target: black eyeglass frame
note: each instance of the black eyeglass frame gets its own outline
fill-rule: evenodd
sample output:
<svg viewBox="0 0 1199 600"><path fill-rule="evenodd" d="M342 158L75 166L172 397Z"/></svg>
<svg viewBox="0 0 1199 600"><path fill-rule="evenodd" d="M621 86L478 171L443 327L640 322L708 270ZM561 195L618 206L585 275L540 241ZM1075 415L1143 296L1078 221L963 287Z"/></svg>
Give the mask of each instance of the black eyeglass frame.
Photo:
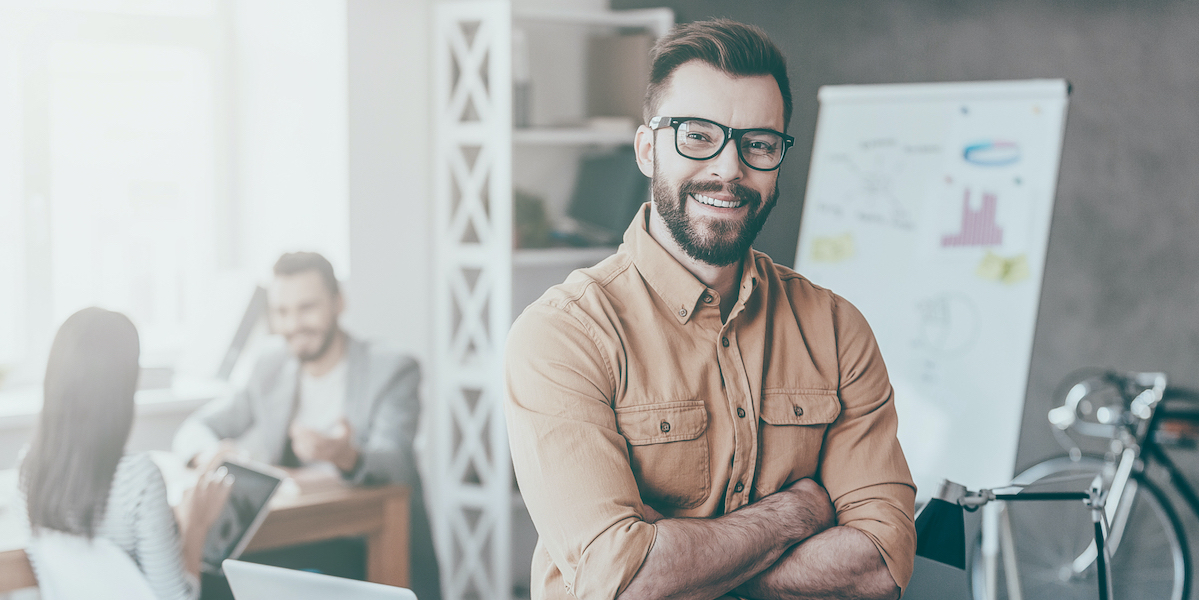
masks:
<svg viewBox="0 0 1199 600"><path fill-rule="evenodd" d="M704 161L709 160L719 155L730 140L736 139L738 143L736 145L738 156L742 163L752 169L765 172L777 170L781 165L785 157L787 149L794 145L794 138L781 132L767 128L758 128L736 129L705 118L693 117L678 117L656 116L649 120L649 128L654 131L669 126L675 130L674 140L677 153L685 158L698 161ZM701 158L697 158L685 155L678 147L678 126L686 121L700 121L716 126L724 132L724 140L720 145L711 155ZM744 134L756 131L767 132L780 136L784 144L777 164L770 168L758 168L745 159L740 141Z"/></svg>

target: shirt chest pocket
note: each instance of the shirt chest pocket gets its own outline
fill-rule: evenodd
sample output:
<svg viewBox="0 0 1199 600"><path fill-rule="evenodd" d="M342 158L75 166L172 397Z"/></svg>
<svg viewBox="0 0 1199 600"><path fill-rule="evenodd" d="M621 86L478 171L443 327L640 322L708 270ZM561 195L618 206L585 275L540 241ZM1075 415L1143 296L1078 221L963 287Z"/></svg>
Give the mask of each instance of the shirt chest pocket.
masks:
<svg viewBox="0 0 1199 600"><path fill-rule="evenodd" d="M615 409L618 428L628 443L632 470L640 489L643 501L657 507L692 508L702 503L710 494L710 464L707 434L708 416L703 401L691 400L620 408Z"/></svg>
<svg viewBox="0 0 1199 600"><path fill-rule="evenodd" d="M829 425L835 422L841 411L840 403L835 391L764 390L761 401L759 429L760 433L760 451L758 457L758 473L755 483L756 496L761 497L774 492L799 479L816 476L825 433Z"/></svg>

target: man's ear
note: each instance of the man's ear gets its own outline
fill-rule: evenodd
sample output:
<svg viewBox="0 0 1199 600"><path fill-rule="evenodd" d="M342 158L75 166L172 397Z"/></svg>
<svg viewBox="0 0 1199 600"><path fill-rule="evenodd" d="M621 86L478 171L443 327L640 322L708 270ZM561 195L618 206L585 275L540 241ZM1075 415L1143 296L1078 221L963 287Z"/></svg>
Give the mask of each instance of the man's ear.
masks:
<svg viewBox="0 0 1199 600"><path fill-rule="evenodd" d="M634 143L635 154L638 167L645 176L652 178L653 174L654 131L645 125L640 125L637 130Z"/></svg>
<svg viewBox="0 0 1199 600"><path fill-rule="evenodd" d="M335 301L334 310L336 315L339 316L343 313L345 309L345 305L344 294L339 291L335 297Z"/></svg>

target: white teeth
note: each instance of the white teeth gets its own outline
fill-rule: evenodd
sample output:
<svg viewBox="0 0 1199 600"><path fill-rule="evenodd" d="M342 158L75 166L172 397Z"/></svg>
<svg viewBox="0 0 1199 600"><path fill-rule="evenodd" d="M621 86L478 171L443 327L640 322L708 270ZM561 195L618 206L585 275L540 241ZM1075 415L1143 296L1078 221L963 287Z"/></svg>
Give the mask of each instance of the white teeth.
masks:
<svg viewBox="0 0 1199 600"><path fill-rule="evenodd" d="M706 204L712 206L724 208L732 208L740 206L741 202L731 201L722 201L700 194L692 194L692 197L702 204Z"/></svg>

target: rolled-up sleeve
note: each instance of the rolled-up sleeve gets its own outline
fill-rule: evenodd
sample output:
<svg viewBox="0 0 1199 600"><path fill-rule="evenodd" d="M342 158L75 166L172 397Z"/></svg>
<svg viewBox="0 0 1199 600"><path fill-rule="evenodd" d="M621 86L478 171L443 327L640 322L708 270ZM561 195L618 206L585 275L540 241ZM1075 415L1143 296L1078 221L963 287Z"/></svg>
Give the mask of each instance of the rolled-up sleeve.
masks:
<svg viewBox="0 0 1199 600"><path fill-rule="evenodd" d="M540 537L539 543L561 575L563 590L546 590L549 598L569 594L582 599L610 599L622 592L640 568L654 540L657 528L643 520L644 508L630 464L626 440L618 431L611 400L617 385L618 348L596 335L595 326L571 311L573 306L538 303L526 310L509 332L506 356L506 413L514 470L528 510Z"/></svg>
<svg viewBox="0 0 1199 600"><path fill-rule="evenodd" d="M897 423L893 392L881 354L872 332L862 314L846 300L836 297L835 323L840 371L839 394L842 406L841 414L827 431L820 468L820 477L835 506L839 525L852 527L865 533L877 547L892 577L901 588L906 588L912 573L915 548L914 510L915 486L896 435Z"/></svg>

